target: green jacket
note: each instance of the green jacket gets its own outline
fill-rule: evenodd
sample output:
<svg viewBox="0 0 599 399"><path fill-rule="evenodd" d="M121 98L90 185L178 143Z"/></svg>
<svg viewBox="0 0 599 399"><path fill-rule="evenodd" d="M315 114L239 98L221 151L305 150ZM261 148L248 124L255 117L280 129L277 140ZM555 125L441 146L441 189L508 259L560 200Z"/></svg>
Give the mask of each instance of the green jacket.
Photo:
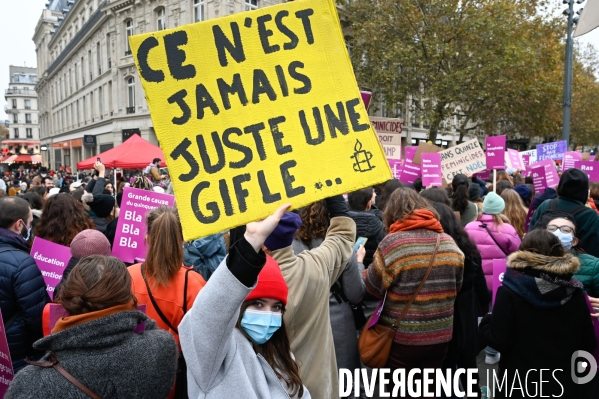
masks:
<svg viewBox="0 0 599 399"><path fill-rule="evenodd" d="M588 254L599 258L599 216L595 210L588 208L575 216L576 226L576 235L579 240L578 246L583 249ZM557 209L567 212L571 212L578 207L585 204L578 201L563 197L557 199ZM538 207L533 216L530 225L529 231L532 231L543 213L549 209L549 202L552 200L547 200Z"/></svg>
<svg viewBox="0 0 599 399"><path fill-rule="evenodd" d="M576 253L575 255L579 258L581 265L579 271L573 276L584 285L584 290L590 297L599 297L599 258L583 253Z"/></svg>

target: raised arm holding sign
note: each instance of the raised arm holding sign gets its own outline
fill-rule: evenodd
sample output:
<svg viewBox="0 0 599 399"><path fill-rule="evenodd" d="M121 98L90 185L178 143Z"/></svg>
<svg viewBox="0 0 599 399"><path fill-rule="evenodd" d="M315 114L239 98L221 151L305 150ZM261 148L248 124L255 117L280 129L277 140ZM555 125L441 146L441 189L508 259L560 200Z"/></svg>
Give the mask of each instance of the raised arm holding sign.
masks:
<svg viewBox="0 0 599 399"><path fill-rule="evenodd" d="M351 67L334 2L330 0L305 0L283 4L176 28L131 37L130 42L149 105L154 126L172 175L185 241L266 217L282 203L291 202L297 208L320 199L374 185L391 178L391 171L368 117Z"/></svg>

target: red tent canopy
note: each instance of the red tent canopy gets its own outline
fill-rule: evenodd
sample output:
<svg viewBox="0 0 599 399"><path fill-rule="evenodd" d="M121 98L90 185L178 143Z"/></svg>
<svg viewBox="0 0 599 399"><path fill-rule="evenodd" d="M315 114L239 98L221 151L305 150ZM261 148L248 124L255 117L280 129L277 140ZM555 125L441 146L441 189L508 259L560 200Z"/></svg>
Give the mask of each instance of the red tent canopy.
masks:
<svg viewBox="0 0 599 399"><path fill-rule="evenodd" d="M161 159L161 167L166 166L164 155L160 148L148 142L135 133L134 135L118 146L87 159L77 163L77 169L81 170L88 169L93 169L93 166L99 157L106 168L139 169L144 168L150 164L155 157Z"/></svg>

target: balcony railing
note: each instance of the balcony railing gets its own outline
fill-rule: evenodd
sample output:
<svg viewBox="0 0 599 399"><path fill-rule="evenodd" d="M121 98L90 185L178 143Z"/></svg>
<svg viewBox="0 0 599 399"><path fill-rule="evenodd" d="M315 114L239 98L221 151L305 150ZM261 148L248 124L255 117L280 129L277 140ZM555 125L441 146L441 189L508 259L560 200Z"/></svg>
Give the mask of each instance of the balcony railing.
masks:
<svg viewBox="0 0 599 399"><path fill-rule="evenodd" d="M5 95L29 95L34 96L36 95L35 91L31 90L15 89L6 89L5 91Z"/></svg>
<svg viewBox="0 0 599 399"><path fill-rule="evenodd" d="M135 107L128 107L126 108L126 112L127 114L131 114L135 113Z"/></svg>
<svg viewBox="0 0 599 399"><path fill-rule="evenodd" d="M125 56L128 56L132 54L131 50L126 50L125 52Z"/></svg>

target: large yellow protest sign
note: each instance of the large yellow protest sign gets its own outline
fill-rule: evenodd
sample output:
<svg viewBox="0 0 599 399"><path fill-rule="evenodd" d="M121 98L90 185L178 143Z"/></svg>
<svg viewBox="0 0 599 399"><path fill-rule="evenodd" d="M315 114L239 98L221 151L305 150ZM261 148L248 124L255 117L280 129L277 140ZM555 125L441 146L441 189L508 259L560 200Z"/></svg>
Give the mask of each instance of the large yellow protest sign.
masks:
<svg viewBox="0 0 599 399"><path fill-rule="evenodd" d="M391 172L363 104L345 46L334 2L330 0L301 0L171 29L131 37L130 42L149 106L153 123L171 175L186 240L204 236L265 217L282 203L289 202L295 207L301 207L323 198L373 185L391 179Z"/></svg>

